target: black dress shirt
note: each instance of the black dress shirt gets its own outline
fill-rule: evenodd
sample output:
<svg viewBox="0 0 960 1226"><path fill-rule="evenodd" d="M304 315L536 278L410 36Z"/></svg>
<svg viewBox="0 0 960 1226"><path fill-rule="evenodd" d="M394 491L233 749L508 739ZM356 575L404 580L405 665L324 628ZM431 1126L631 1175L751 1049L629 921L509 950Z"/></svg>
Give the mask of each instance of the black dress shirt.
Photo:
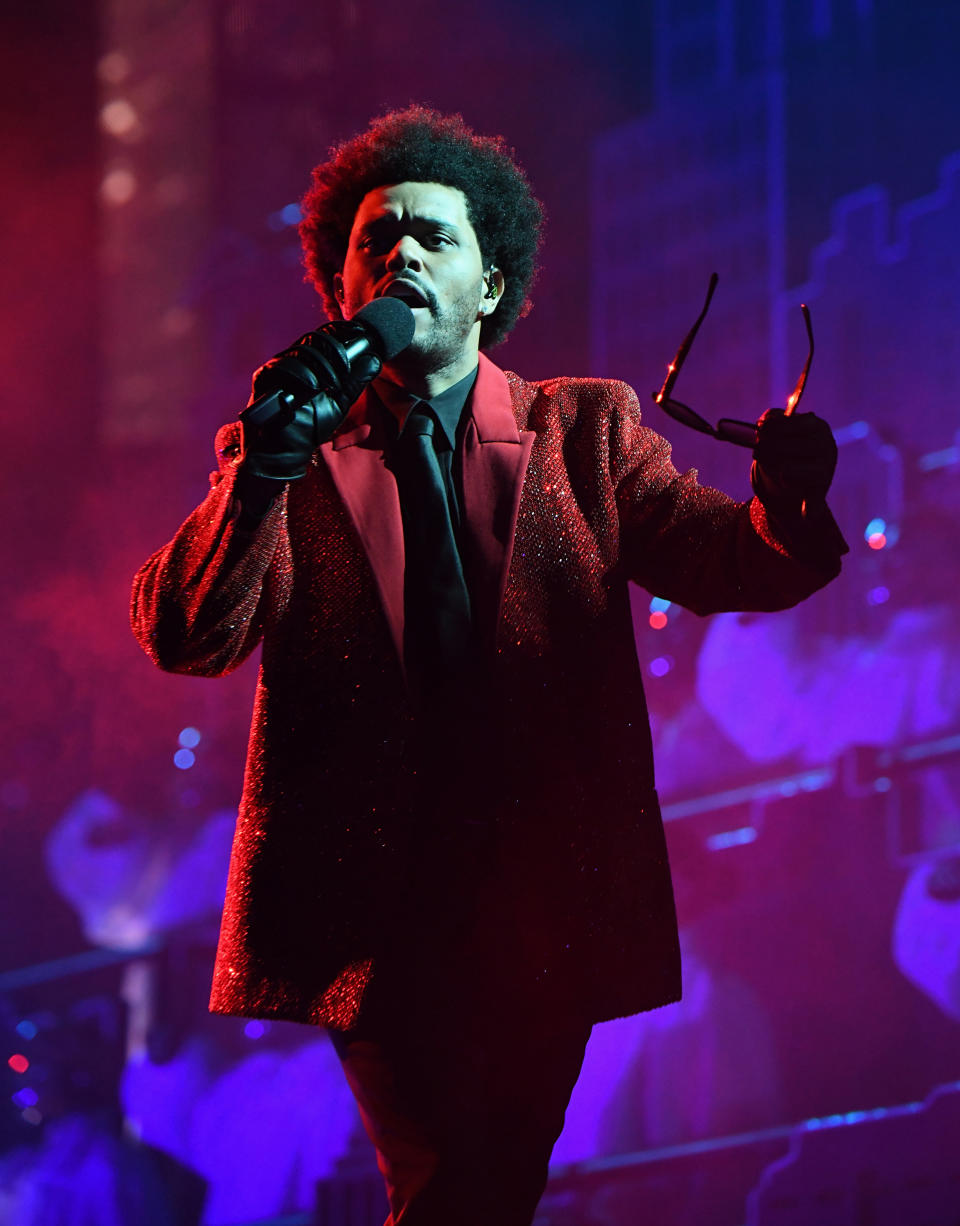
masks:
<svg viewBox="0 0 960 1226"><path fill-rule="evenodd" d="M429 404L441 428L434 435L434 443L441 472L444 480L451 517L461 557L463 553L462 441L468 414L464 411L477 378L478 367L456 384L427 401L394 384L374 383L371 387L383 412L387 441L387 456L402 432L402 423L416 402Z"/></svg>

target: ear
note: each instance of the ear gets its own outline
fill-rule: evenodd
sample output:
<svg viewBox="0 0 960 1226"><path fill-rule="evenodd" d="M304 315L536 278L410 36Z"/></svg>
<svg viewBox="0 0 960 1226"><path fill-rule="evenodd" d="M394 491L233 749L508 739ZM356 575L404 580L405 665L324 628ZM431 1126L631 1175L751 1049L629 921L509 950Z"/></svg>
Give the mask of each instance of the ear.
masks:
<svg viewBox="0 0 960 1226"><path fill-rule="evenodd" d="M504 291L505 281L502 271L492 264L485 272L483 276L483 292L479 308L479 315L484 316L491 315L498 305Z"/></svg>
<svg viewBox="0 0 960 1226"><path fill-rule="evenodd" d="M332 281L333 294L338 304L342 307L344 292L343 280L341 273L334 273Z"/></svg>

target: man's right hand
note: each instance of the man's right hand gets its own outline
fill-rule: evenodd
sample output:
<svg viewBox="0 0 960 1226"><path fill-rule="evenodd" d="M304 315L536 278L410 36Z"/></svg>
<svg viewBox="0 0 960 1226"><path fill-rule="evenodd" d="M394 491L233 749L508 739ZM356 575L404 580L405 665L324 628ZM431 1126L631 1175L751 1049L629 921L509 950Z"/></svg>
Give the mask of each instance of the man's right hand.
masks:
<svg viewBox="0 0 960 1226"><path fill-rule="evenodd" d="M321 334L308 333L288 349L271 359L255 372L250 402L240 417L243 430L244 450L240 468L250 477L283 483L305 475L315 449L330 439L367 383L379 373L380 361L372 352L349 363L342 347Z"/></svg>
<svg viewBox="0 0 960 1226"><path fill-rule="evenodd" d="M281 393L277 403L277 411L264 423L251 421L242 414L243 444L242 471L253 477L279 482L287 482L302 477L306 472L315 449L331 437L345 416L339 405L325 392L318 392L305 402L289 393ZM259 398L255 392L251 402Z"/></svg>
<svg viewBox="0 0 960 1226"><path fill-rule="evenodd" d="M329 338L308 333L288 349L273 357L255 372L250 400L240 417L243 433L243 453L234 490L240 505L238 526L247 531L255 530L287 483L306 474L315 449L332 437L366 384L380 372L381 362L372 352L349 361L341 345L325 343Z"/></svg>

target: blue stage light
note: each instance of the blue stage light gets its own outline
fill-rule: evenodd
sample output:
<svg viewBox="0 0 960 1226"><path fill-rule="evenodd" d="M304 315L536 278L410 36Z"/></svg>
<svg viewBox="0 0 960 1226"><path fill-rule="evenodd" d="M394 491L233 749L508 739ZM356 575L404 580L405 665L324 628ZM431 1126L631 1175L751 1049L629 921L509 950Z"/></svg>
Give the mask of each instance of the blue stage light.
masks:
<svg viewBox="0 0 960 1226"><path fill-rule="evenodd" d="M735 846L740 846L752 843L756 840L758 833L754 826L746 826L734 830L722 832L710 836L705 840L708 850L720 850Z"/></svg>
<svg viewBox="0 0 960 1226"><path fill-rule="evenodd" d="M181 747L188 749L193 749L198 745L201 739L201 734L199 730L191 725L181 730L178 738L178 742Z"/></svg>
<svg viewBox="0 0 960 1226"><path fill-rule="evenodd" d="M183 770L190 769L196 762L195 756L190 749L182 748L173 755L173 760L178 769Z"/></svg>

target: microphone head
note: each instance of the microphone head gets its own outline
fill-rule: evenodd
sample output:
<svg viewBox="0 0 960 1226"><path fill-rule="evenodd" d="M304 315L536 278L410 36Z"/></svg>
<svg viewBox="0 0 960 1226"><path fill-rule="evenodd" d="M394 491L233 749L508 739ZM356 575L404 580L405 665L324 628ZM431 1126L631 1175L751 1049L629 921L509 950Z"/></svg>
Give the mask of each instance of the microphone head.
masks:
<svg viewBox="0 0 960 1226"><path fill-rule="evenodd" d="M375 345L381 358L385 361L389 361L407 347L412 341L416 325L412 310L406 303L397 297L388 296L374 299L353 316L352 322L362 322L373 335Z"/></svg>

